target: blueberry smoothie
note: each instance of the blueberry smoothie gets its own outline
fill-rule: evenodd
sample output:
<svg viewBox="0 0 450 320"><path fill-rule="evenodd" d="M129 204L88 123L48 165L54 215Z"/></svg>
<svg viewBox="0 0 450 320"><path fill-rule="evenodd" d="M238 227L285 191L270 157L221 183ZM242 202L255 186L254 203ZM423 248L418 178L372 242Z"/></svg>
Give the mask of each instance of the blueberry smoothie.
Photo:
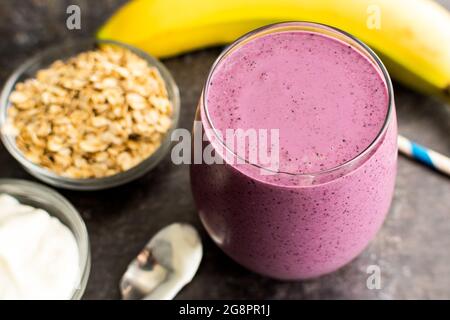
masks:
<svg viewBox="0 0 450 320"><path fill-rule="evenodd" d="M347 263L362 251L380 227L388 211L394 188L397 154L395 113L389 79L381 63L360 43L333 29L318 25L305 23L286 23L267 27L240 40L229 48L212 69L196 116L207 131L208 140L225 161L221 164L191 164L191 179L193 192L202 222L214 241L230 256L245 267L262 274L281 279L298 279L314 277L333 271ZM223 132L227 129L279 129L279 159L277 173L261 174L259 163L246 159L247 163L235 164L226 153L234 154L233 145L223 151L224 142L214 136L214 130Z"/></svg>

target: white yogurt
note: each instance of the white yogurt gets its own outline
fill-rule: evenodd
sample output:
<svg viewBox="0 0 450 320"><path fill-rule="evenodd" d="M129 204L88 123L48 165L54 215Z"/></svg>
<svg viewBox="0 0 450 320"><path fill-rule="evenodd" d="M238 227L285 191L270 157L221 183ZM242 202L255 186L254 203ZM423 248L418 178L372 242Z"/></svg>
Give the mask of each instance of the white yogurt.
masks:
<svg viewBox="0 0 450 320"><path fill-rule="evenodd" d="M76 240L72 232L56 218L51 216L44 210L21 204L14 198L8 195L0 194L0 299L70 299L78 283L79 277L79 254Z"/></svg>

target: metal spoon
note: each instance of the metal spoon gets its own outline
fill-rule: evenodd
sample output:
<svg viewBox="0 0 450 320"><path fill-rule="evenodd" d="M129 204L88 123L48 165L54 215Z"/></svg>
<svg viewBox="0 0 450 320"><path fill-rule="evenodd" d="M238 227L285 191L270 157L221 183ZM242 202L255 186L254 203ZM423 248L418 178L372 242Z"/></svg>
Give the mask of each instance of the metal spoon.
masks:
<svg viewBox="0 0 450 320"><path fill-rule="evenodd" d="M196 230L188 224L174 223L160 230L149 242L136 258L131 262L121 280L120 288L123 299L159 299L166 300L173 299L178 292L188 283L191 281L199 266L203 254L201 240Z"/></svg>

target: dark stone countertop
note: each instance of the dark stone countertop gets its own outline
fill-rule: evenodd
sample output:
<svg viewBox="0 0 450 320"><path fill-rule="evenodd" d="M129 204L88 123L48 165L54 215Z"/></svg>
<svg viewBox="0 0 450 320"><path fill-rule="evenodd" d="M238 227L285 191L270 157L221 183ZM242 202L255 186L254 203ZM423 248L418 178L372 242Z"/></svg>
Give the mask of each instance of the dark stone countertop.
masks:
<svg viewBox="0 0 450 320"><path fill-rule="evenodd" d="M125 186L101 192L81 192L59 191L69 199L81 213L88 227L92 252L92 269L84 299L106 299L119 298L118 283L129 262L157 230L171 222L184 221L192 223L200 229L204 244L204 258L197 276L177 297L188 299L244 298L253 299L332 299L355 298L367 299L380 298L385 299L450 298L450 179L403 157L399 157L399 168L395 197L388 217L382 229L366 250L354 261L337 272L314 280L291 282L276 281L250 273L226 257L210 240L199 222L190 192L188 166L174 166L167 156L156 169L142 178ZM26 58L43 48L70 38L86 37L93 34L98 27L123 1L118 0L86 1L73 1L31 0L27 1L1 0L0 8L0 83L4 82L11 72ZM450 107L395 84L396 99L400 132L406 136L450 156ZM209 68L221 49L208 49L163 61L173 75L180 88L182 101L180 126L190 129L202 85ZM0 145L0 176L34 180ZM82 30L70 31L65 27L66 9L69 4L79 4L82 11ZM366 286L366 267L375 263L381 267L382 279L380 290L369 290Z"/></svg>

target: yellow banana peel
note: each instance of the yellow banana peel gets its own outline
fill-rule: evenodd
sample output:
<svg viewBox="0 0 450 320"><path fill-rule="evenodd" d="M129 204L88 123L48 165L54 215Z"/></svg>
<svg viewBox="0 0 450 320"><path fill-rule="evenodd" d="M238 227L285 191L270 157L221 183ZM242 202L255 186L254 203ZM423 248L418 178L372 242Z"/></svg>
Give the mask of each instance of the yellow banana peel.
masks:
<svg viewBox="0 0 450 320"><path fill-rule="evenodd" d="M450 103L450 13L444 8L430 0L240 0L134 0L122 7L98 32L98 37L102 39L113 39L134 45L157 57L168 57L201 48L229 43L252 29L275 22L300 20L318 22L339 28L352 34L366 43L379 53L393 77L405 84L420 91L442 97Z"/></svg>

